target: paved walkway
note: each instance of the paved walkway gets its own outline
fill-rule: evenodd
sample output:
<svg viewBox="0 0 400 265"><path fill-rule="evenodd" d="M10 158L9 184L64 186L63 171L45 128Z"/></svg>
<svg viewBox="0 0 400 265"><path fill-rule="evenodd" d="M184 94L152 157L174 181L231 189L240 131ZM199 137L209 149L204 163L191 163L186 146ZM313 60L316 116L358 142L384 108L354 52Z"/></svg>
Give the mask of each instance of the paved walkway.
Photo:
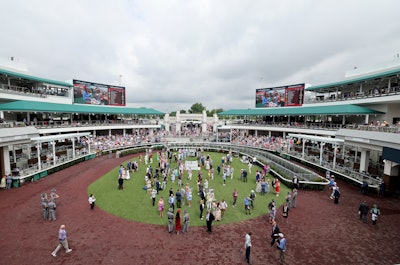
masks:
<svg viewBox="0 0 400 265"><path fill-rule="evenodd" d="M128 158L110 159L105 156L87 161L16 189L0 191L0 264L129 264L245 264L244 254L244 237L246 232L251 231L253 246L251 256L252 264L279 264L277 250L269 245L271 228L264 216L251 220L225 225L214 226L212 235L205 232L205 227L192 227L188 234L169 234L164 226L149 225L120 219L97 208L91 212L87 200L87 186L95 180ZM400 264L400 204L398 200L378 198L372 195L364 197L359 193L359 189L346 183L338 182L342 192L340 204L335 205L329 197L329 191L299 191L298 208L289 211L289 224L283 223L282 218L278 218L278 224L286 236L288 243L287 264ZM61 196L57 211L58 219L54 222L43 221L40 208L40 193L49 192L52 187L56 187ZM359 202L364 198L371 204L377 202L382 213L377 226L362 223L357 216ZM60 251L57 258L53 258L50 254L57 244L58 227L62 223L67 225L69 236L69 242L73 252L69 254Z"/></svg>

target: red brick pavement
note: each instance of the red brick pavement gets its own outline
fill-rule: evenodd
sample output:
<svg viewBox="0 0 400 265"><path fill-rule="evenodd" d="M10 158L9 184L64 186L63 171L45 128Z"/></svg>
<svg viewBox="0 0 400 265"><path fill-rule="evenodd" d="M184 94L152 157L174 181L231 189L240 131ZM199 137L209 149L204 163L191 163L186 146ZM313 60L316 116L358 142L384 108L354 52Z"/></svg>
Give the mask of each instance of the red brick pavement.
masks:
<svg viewBox="0 0 400 265"><path fill-rule="evenodd" d="M252 264L279 264L277 249L270 247L270 228L265 216L233 224L213 226L213 234L207 234L204 227L191 227L189 233L177 235L167 233L166 227L139 223L118 218L99 209L90 210L87 201L87 188L90 183L128 158L112 159L105 156L85 162L49 176L34 183L29 183L17 189L0 191L0 264L129 264L245 264L244 253L244 237L246 232L251 231L253 246L251 256ZM278 218L278 224L288 240L287 264L393 264L400 263L400 204L398 200L378 198L372 195L364 197L371 204L377 202L382 213L377 226L362 223L357 217L358 205L363 198L357 188L346 183L338 182L342 192L340 204L335 205L329 197L329 189L321 192L311 191L299 191L298 208L290 210L288 224L282 222L282 218ZM56 187L61 196L57 211L57 222L46 222L42 220L39 197L41 192L49 192L52 187ZM60 251L57 258L53 258L50 254L57 244L57 231L61 223L68 225L69 242L73 252L69 254Z"/></svg>

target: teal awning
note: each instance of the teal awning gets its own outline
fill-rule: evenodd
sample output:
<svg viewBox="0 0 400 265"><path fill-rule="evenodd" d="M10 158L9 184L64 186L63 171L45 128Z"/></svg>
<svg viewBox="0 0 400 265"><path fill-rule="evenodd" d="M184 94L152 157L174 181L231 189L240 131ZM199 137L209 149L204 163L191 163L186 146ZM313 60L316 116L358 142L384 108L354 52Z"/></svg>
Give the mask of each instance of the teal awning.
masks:
<svg viewBox="0 0 400 265"><path fill-rule="evenodd" d="M41 83L51 84L61 86L68 87L72 87L73 85L69 83L65 82L62 82L48 79L42 78L37 77L21 73L11 71L3 69L0 68L0 75L3 75L16 78L24 79L29 81L33 81Z"/></svg>
<svg viewBox="0 0 400 265"><path fill-rule="evenodd" d="M218 113L218 115L222 115L241 116L254 116L258 115L265 116L282 116L286 115L288 116L311 115L347 115L370 114L384 114L384 112L378 111L360 106L356 105L329 105L331 106L296 107L267 108L243 109L238 109L230 110Z"/></svg>
<svg viewBox="0 0 400 265"><path fill-rule="evenodd" d="M370 75L357 78L349 79L332 83L319 85L312 86L305 89L307 91L313 91L320 90L333 89L335 88L353 84L356 83L363 83L363 82L377 79L391 77L389 76L394 76L400 74L400 70L398 69L394 69L396 70L387 71L380 73Z"/></svg>
<svg viewBox="0 0 400 265"><path fill-rule="evenodd" d="M44 112L67 113L83 113L87 114L91 113L96 114L125 114L148 115L164 115L165 113L149 108L139 108L119 107L115 107L99 105L70 104L62 104L41 102L29 101L15 101L11 102L0 104L0 110L4 111L27 112Z"/></svg>

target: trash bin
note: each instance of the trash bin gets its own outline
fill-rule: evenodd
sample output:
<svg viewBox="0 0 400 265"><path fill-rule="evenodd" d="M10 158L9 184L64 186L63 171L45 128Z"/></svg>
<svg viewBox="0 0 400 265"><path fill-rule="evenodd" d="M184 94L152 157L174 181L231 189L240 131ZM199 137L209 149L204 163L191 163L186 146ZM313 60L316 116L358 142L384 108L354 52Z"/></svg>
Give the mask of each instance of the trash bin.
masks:
<svg viewBox="0 0 400 265"><path fill-rule="evenodd" d="M17 179L13 179L12 186L12 187L16 188L20 187L20 180L18 177Z"/></svg>

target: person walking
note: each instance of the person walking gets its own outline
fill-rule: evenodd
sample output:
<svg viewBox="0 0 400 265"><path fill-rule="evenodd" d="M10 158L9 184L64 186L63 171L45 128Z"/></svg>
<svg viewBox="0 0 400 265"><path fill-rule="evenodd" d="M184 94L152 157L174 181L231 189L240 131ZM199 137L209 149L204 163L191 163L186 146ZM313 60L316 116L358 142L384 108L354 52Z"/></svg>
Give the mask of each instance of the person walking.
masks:
<svg viewBox="0 0 400 265"><path fill-rule="evenodd" d="M168 222L168 232L171 233L173 232L173 222L174 218L173 209L171 208L170 207L167 214Z"/></svg>
<svg viewBox="0 0 400 265"><path fill-rule="evenodd" d="M178 209L176 213L175 220L175 226L176 232L179 236L179 234L181 230L181 223L180 210Z"/></svg>
<svg viewBox="0 0 400 265"><path fill-rule="evenodd" d="M367 223L367 216L369 211L369 207L366 201L364 200L360 203L359 208L359 212L358 210L360 220L361 220L365 223Z"/></svg>
<svg viewBox="0 0 400 265"><path fill-rule="evenodd" d="M283 217L286 221L287 224L288 222L288 217L289 207L287 202L285 202L283 208Z"/></svg>
<svg viewBox="0 0 400 265"><path fill-rule="evenodd" d="M279 237L280 231L279 227L277 225L275 220L272 221L272 226L271 239L272 239L271 243L271 247L273 246L276 241Z"/></svg>
<svg viewBox="0 0 400 265"><path fill-rule="evenodd" d="M200 215L200 219L203 220L203 213L205 206L204 201L205 200L201 199L199 205Z"/></svg>
<svg viewBox="0 0 400 265"><path fill-rule="evenodd" d="M336 188L333 193L334 200L334 204L338 204L339 203L339 199L341 195L340 191L338 186L336 186Z"/></svg>
<svg viewBox="0 0 400 265"><path fill-rule="evenodd" d="M157 190L156 189L152 189L151 193L152 205L153 206L155 206L155 202L157 193Z"/></svg>
<svg viewBox="0 0 400 265"><path fill-rule="evenodd" d="M190 217L188 211L186 210L184 210L183 223L183 229L182 231L183 233L188 232L189 226L189 221Z"/></svg>
<svg viewBox="0 0 400 265"><path fill-rule="evenodd" d="M174 212L175 206L175 198L173 193L169 196L168 200L169 208L170 206L173 210Z"/></svg>
<svg viewBox="0 0 400 265"><path fill-rule="evenodd" d="M48 203L48 215L49 221L56 221L56 205L54 201L55 200L50 200Z"/></svg>
<svg viewBox="0 0 400 265"><path fill-rule="evenodd" d="M88 199L88 200L89 203L92 211L94 208L96 199L93 194L90 194L89 198Z"/></svg>
<svg viewBox="0 0 400 265"><path fill-rule="evenodd" d="M118 188L119 190L123 190L123 186L124 180L121 175L118 179Z"/></svg>
<svg viewBox="0 0 400 265"><path fill-rule="evenodd" d="M47 195L46 193L42 193L41 196L41 205L43 218L44 220L48 220L48 202Z"/></svg>
<svg viewBox="0 0 400 265"><path fill-rule="evenodd" d="M251 209L254 209L254 201L256 197L255 191L253 190L251 190L251 192L249 196L250 201L250 205Z"/></svg>
<svg viewBox="0 0 400 265"><path fill-rule="evenodd" d="M299 181L297 176L295 175L292 180L293 186L293 188L298 189L299 189Z"/></svg>
<svg viewBox="0 0 400 265"><path fill-rule="evenodd" d="M72 249L70 249L68 244L67 237L66 227L63 223L60 227L59 232L58 238L59 242L57 246L53 252L50 254L54 257L57 257L57 254L59 250L63 247L65 248L67 254L68 253L72 252Z"/></svg>
<svg viewBox="0 0 400 265"><path fill-rule="evenodd" d="M297 200L298 191L295 187L292 191L291 202L291 208L296 208Z"/></svg>
<svg viewBox="0 0 400 265"><path fill-rule="evenodd" d="M161 196L158 202L158 209L160 217L162 218L164 215L163 216L164 210L164 201L162 196ZM173 208L171 208L172 210L173 213Z"/></svg>
<svg viewBox="0 0 400 265"><path fill-rule="evenodd" d="M380 211L377 206L377 204L374 204L372 209L370 211L373 225L376 225L377 223L378 216L380 215Z"/></svg>
<svg viewBox="0 0 400 265"><path fill-rule="evenodd" d="M214 219L214 217L213 213L209 210L207 210L206 218L207 230L208 233L212 233L212 223Z"/></svg>
<svg viewBox="0 0 400 265"><path fill-rule="evenodd" d="M286 244L286 239L283 234L284 233L279 233L279 239L277 241L277 247L279 251L279 256L281 264L285 264L285 260Z"/></svg>
<svg viewBox="0 0 400 265"><path fill-rule="evenodd" d="M11 189L12 181L13 181L12 179L12 175L9 173L6 178L6 189Z"/></svg>
<svg viewBox="0 0 400 265"><path fill-rule="evenodd" d="M244 200L244 206L246 215L251 214L250 209L250 203L251 199L249 197L245 197Z"/></svg>
<svg viewBox="0 0 400 265"><path fill-rule="evenodd" d="M236 188L235 188L232 194L233 198L232 208L233 207L237 206L236 205L237 200L238 196L238 192Z"/></svg>
<svg viewBox="0 0 400 265"><path fill-rule="evenodd" d="M247 263L250 264L250 256L252 244L251 243L251 237L252 233L250 232L245 235L245 258Z"/></svg>

